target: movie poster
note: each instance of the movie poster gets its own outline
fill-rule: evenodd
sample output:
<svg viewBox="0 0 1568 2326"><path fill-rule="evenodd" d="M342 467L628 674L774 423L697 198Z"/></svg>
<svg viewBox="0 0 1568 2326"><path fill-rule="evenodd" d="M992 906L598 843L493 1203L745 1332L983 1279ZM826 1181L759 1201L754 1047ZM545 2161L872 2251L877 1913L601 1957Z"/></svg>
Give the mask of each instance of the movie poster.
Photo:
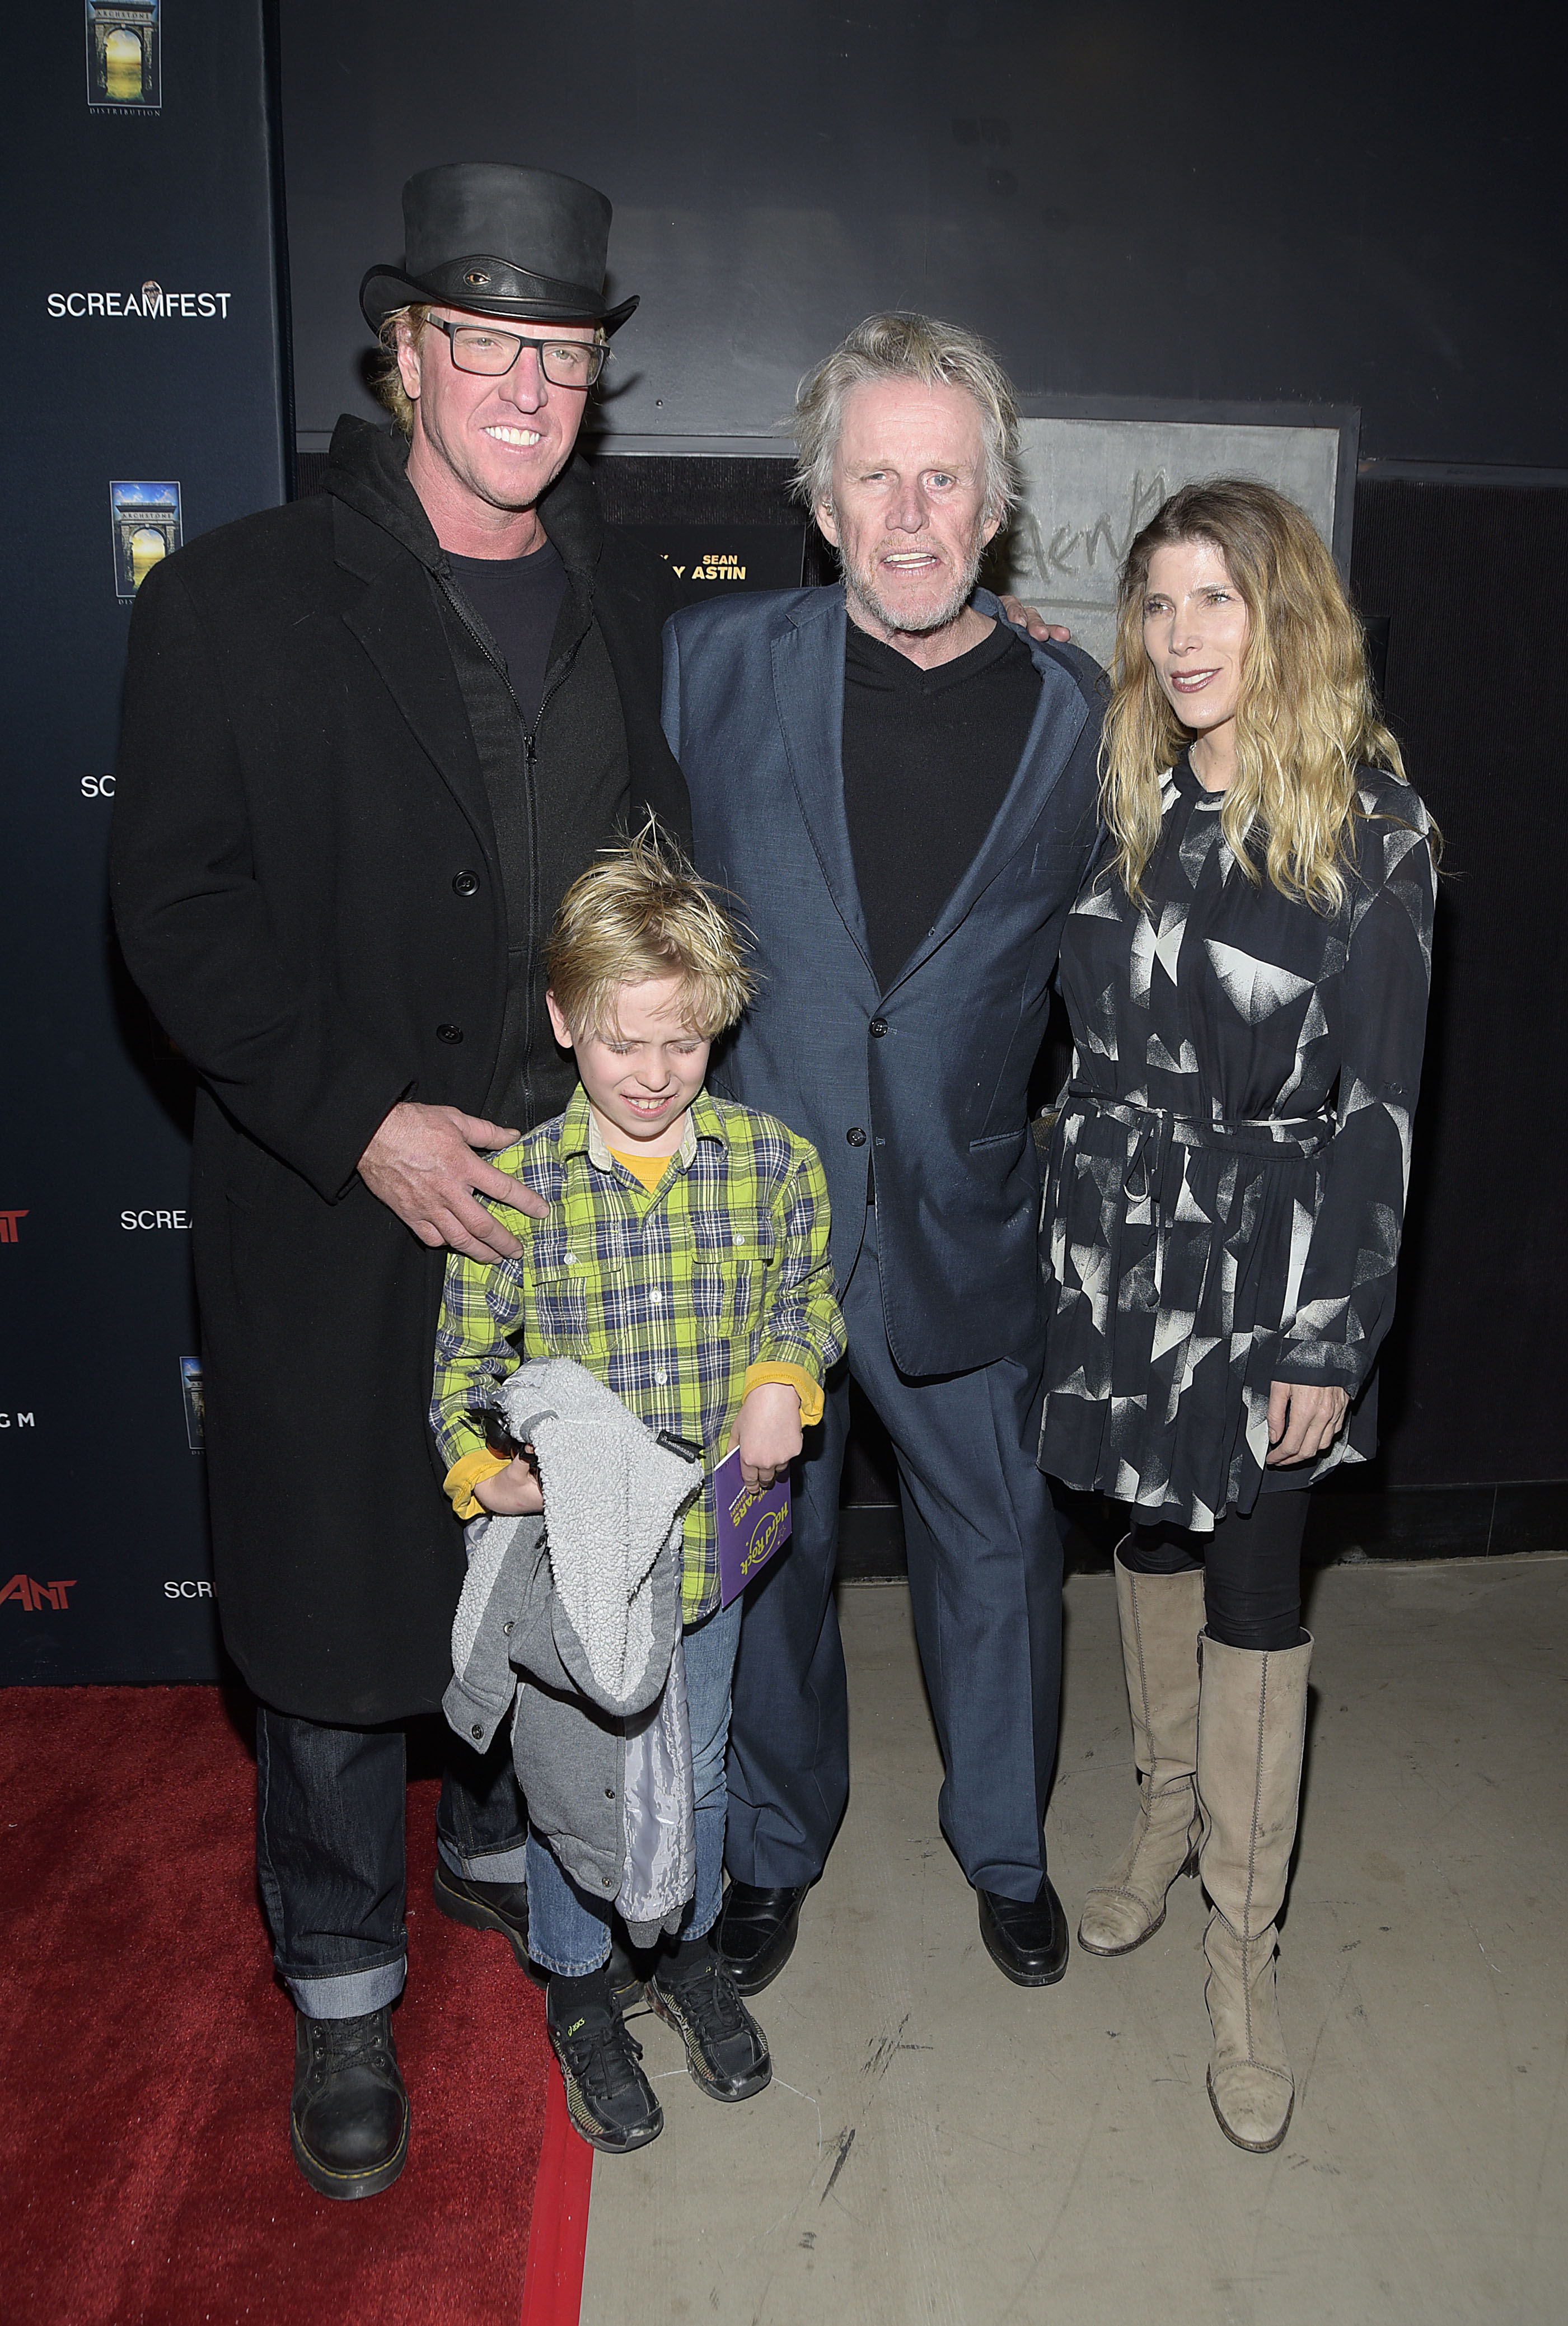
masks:
<svg viewBox="0 0 1568 2326"><path fill-rule="evenodd" d="M177 480L137 481L112 481L110 488L116 596L122 600L132 600L149 570L181 545L181 486Z"/></svg>
<svg viewBox="0 0 1568 2326"><path fill-rule="evenodd" d="M162 109L161 0L86 0L86 58L88 110L113 113L156 113Z"/></svg>
<svg viewBox="0 0 1568 2326"><path fill-rule="evenodd" d="M188 1441L192 1453L203 1453L205 1446L205 1409L201 1358L193 1356L181 1356L180 1365Z"/></svg>

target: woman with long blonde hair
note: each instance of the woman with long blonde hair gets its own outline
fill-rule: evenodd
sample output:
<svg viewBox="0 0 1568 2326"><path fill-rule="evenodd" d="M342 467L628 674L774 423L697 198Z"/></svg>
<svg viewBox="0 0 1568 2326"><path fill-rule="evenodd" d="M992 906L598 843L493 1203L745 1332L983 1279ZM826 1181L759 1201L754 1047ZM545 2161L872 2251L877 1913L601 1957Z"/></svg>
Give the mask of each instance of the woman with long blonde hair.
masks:
<svg viewBox="0 0 1568 2326"><path fill-rule="evenodd" d="M1066 926L1060 972L1075 1043L1072 1076L1054 1133L1043 1223L1049 1325L1040 1465L1072 1487L1099 1490L1131 1508L1114 1562L1140 1796L1130 1843L1085 1903L1079 1940L1095 1956L1126 1955L1158 1930L1177 1875L1198 1870L1212 1903L1204 1941L1214 2044L1207 2086L1220 2128L1240 2147L1268 2152L1285 2137L1294 2094L1275 1996L1276 1923L1294 1843L1312 1642L1300 1627L1300 1558L1309 1486L1341 1461L1365 1460L1375 1447L1375 1358L1391 1317L1428 994L1437 837L1370 693L1361 632L1322 543L1301 509L1260 483L1220 480L1182 488L1134 540L1123 572L1101 764L1105 844Z"/></svg>

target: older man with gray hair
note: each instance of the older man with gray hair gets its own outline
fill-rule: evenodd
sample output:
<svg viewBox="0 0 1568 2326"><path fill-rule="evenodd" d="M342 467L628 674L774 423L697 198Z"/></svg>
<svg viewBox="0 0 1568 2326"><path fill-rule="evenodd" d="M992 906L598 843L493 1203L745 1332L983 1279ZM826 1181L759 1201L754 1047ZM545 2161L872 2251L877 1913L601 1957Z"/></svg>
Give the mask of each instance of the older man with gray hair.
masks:
<svg viewBox="0 0 1568 2326"><path fill-rule="evenodd" d="M776 1114L815 1142L830 1177L834 1265L849 1329L849 1371L885 1424L896 1451L915 1630L946 1769L939 1806L943 1830L979 1899L980 1931L1000 1970L1022 1986L1052 1984L1066 1968L1067 1928L1046 1872L1044 1822L1057 1738L1062 1549L1048 1493L1033 1457L1044 1339L1034 1236L1042 1186L1025 1107L1062 929L1097 842L1098 667L1078 649L1013 628L977 575L1016 492L1016 410L1011 386L989 349L969 331L916 314L871 316L803 380L797 400L798 488L842 560L843 584L749 597L681 612L665 628L664 729L690 786L698 861L740 897L757 941L762 991L715 1075L738 1100ZM734 1694L723 1952L744 1993L760 1990L788 1959L804 1893L821 1873L849 1796L845 1668L832 1594L849 1382L840 1380L796 1474L793 1545L748 1592Z"/></svg>

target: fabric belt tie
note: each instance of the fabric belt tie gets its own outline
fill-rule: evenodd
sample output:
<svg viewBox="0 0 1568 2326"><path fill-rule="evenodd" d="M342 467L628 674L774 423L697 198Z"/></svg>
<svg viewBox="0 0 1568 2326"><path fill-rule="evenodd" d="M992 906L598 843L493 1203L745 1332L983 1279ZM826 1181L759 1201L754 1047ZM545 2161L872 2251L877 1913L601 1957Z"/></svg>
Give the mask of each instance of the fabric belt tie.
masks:
<svg viewBox="0 0 1568 2326"><path fill-rule="evenodd" d="M1140 1202L1160 1183L1172 1147L1233 1152L1255 1157L1263 1161L1295 1161L1318 1154L1334 1136L1335 1123L1328 1112L1296 1118L1219 1119L1204 1121L1161 1109L1106 1098L1094 1093L1070 1086L1062 1113L1096 1114L1126 1127L1137 1135L1128 1155L1123 1186L1128 1198Z"/></svg>

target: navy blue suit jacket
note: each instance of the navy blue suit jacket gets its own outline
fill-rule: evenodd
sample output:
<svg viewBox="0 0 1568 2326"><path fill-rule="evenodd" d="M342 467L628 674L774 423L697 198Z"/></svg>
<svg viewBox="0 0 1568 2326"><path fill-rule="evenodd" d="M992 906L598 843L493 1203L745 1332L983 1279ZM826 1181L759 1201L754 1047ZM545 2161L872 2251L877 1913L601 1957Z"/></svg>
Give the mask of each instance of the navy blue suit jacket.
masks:
<svg viewBox="0 0 1568 2326"><path fill-rule="evenodd" d="M973 862L951 868L956 884L938 920L885 991L872 970L845 814L841 755L846 612L841 587L734 597L677 613L665 627L664 730L689 786L698 869L733 891L756 937L760 993L713 1065L716 1083L746 1104L775 1114L817 1145L829 1179L835 1274L845 1284L865 1233L868 1161L873 1162L888 1344L901 1371L920 1376L967 1371L1010 1355L1037 1358L1044 1324L1035 1242L1042 1178L1026 1115L1026 1088L1044 1031L1062 924L1089 865L1097 838L1098 666L1081 649L1027 642L1042 678L1039 709L1011 786ZM978 610L998 615L996 600L979 591Z"/></svg>

